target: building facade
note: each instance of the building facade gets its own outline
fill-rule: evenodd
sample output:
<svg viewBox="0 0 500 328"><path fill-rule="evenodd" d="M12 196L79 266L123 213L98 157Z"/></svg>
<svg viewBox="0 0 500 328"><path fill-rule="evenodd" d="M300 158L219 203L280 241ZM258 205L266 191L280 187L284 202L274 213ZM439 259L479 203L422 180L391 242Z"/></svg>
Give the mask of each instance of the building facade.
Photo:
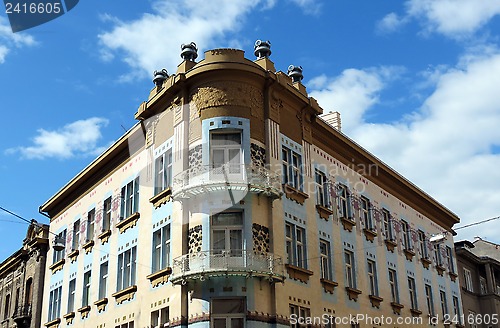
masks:
<svg viewBox="0 0 500 328"><path fill-rule="evenodd" d="M288 74L276 70L270 58L270 43L258 41L255 46L256 61L245 59L243 50L216 49L205 52L205 58L197 62L196 44L182 45L182 62L172 76L165 70L154 72L154 88L134 116L139 122L41 207L51 218L51 229L66 243L63 251L50 250L42 322L48 327L226 327L342 326L369 327L444 326L443 316L462 311L452 238L435 245L429 242L430 235L451 231L458 217L340 132L340 120L334 127L321 118L322 110L314 99L307 95L300 66L289 66Z"/></svg>
<svg viewBox="0 0 500 328"><path fill-rule="evenodd" d="M2 328L14 327L23 328L37 328L41 326L41 318L43 290L46 260L46 256L49 242L48 233L48 225L43 225L36 222L32 221L27 231L26 237L21 248L0 264L0 322Z"/></svg>
<svg viewBox="0 0 500 328"><path fill-rule="evenodd" d="M500 246L490 242L479 239L473 242L465 241L460 241L455 243L455 248L460 279L464 315L467 327L475 328L500 327L499 321L500 307Z"/></svg>

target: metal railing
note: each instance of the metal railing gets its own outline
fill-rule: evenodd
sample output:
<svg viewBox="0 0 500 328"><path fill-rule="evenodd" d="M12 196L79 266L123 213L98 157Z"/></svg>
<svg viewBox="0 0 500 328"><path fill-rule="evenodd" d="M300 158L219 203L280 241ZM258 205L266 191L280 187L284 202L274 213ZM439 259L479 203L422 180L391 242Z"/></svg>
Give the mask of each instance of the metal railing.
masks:
<svg viewBox="0 0 500 328"><path fill-rule="evenodd" d="M26 317L30 317L31 315L31 304L27 304L23 305L17 306L13 316L14 319L19 318Z"/></svg>
<svg viewBox="0 0 500 328"><path fill-rule="evenodd" d="M271 197L278 198L282 195L281 186L281 176L262 166L251 164L233 164L228 163L220 165L199 165L193 166L175 176L173 180L173 189L172 196L182 198L201 194L207 191L230 188L239 190L259 193L263 193Z"/></svg>
<svg viewBox="0 0 500 328"><path fill-rule="evenodd" d="M281 282L285 279L284 272L284 265L281 257L270 253L266 253L244 250L240 250L220 251L213 250L209 251L203 251L191 254L187 254L179 257L173 260L172 273L170 279L173 284L185 284L189 280L198 280L202 281L213 276L234 275L240 275L248 277L260 277L268 279L271 282Z"/></svg>

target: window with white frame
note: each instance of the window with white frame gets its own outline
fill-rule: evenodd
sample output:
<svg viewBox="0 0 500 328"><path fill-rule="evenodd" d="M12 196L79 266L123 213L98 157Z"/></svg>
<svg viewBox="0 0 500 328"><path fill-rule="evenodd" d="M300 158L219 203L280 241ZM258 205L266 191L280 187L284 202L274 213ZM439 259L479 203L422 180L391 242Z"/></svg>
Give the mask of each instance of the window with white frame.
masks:
<svg viewBox="0 0 500 328"><path fill-rule="evenodd" d="M470 270L465 268L464 269L464 284L467 291L471 292L475 291L473 289L472 275Z"/></svg>
<svg viewBox="0 0 500 328"><path fill-rule="evenodd" d="M396 242L394 227L392 218L389 211L385 208L381 210L382 214L384 227L384 231L386 240L392 241Z"/></svg>
<svg viewBox="0 0 500 328"><path fill-rule="evenodd" d="M86 237L86 241L90 241L93 240L94 236L95 220L95 208L88 212L87 220Z"/></svg>
<svg viewBox="0 0 500 328"><path fill-rule="evenodd" d="M346 286L352 288L356 288L356 284L355 263L354 254L352 251L346 250L344 252L345 267L346 266L345 270L346 278Z"/></svg>
<svg viewBox="0 0 500 328"><path fill-rule="evenodd" d="M317 169L315 169L315 173L316 195L316 204L325 207L329 207L330 205L328 187L328 181L326 175L321 171Z"/></svg>
<svg viewBox="0 0 500 328"><path fill-rule="evenodd" d="M84 272L83 285L83 290L82 303L82 307L84 307L90 305L90 299L91 279L91 272L90 270L85 273Z"/></svg>
<svg viewBox="0 0 500 328"><path fill-rule="evenodd" d="M298 267L307 268L306 251L305 247L306 243L305 229L288 222L285 222L285 235L287 255L287 262Z"/></svg>
<svg viewBox="0 0 500 328"><path fill-rule="evenodd" d="M352 219L352 210L350 202L350 195L348 187L342 184L338 185L337 197L339 214L341 218Z"/></svg>
<svg viewBox="0 0 500 328"><path fill-rule="evenodd" d="M171 237L170 224L167 224L153 233L153 237L152 272L155 272L166 268L170 266L170 241Z"/></svg>
<svg viewBox="0 0 500 328"><path fill-rule="evenodd" d="M320 239L319 245L320 251L320 272L321 276L320 278L328 280L332 280L332 272L330 258L331 258L330 249L330 242L326 241L327 240Z"/></svg>
<svg viewBox="0 0 500 328"><path fill-rule="evenodd" d="M60 318L60 313L62 294L62 286L59 287L54 289L50 292L49 297L49 301L48 320L49 322L54 320L58 318Z"/></svg>
<svg viewBox="0 0 500 328"><path fill-rule="evenodd" d="M420 253L423 258L427 259L429 258L429 254L427 244L427 239L423 230L418 230L417 234L418 236Z"/></svg>
<svg viewBox="0 0 500 328"><path fill-rule="evenodd" d="M64 258L65 250L66 249L61 249L63 250L54 250L53 255L53 263L55 263L63 259ZM66 243L66 235L67 231L65 228L63 231L56 235L58 236L55 237L55 241L62 242L63 244Z"/></svg>
<svg viewBox="0 0 500 328"><path fill-rule="evenodd" d="M408 277L408 284L410 301L411 309L418 309L417 296L417 294L415 280L413 277Z"/></svg>
<svg viewBox="0 0 500 328"><path fill-rule="evenodd" d="M211 301L211 313L210 317L211 323L211 327L218 328L244 328L245 317L246 309L245 302L246 304L245 298L238 298L222 298L221 299L213 298Z"/></svg>
<svg viewBox="0 0 500 328"><path fill-rule="evenodd" d="M136 281L136 246L134 246L118 255L117 280L117 292L128 287L135 285Z"/></svg>
<svg viewBox="0 0 500 328"><path fill-rule="evenodd" d="M370 295L379 296L378 283L377 271L376 266L376 262L372 260L368 259L367 262L368 279L370 292Z"/></svg>
<svg viewBox="0 0 500 328"><path fill-rule="evenodd" d="M155 187L154 194L156 195L165 189L172 185L172 151L171 149L159 156L155 161Z"/></svg>
<svg viewBox="0 0 500 328"><path fill-rule="evenodd" d="M98 294L99 299L103 299L106 297L107 291L108 272L109 268L108 266L108 262L106 261L100 265L99 282L99 296Z"/></svg>
<svg viewBox="0 0 500 328"><path fill-rule="evenodd" d="M242 173L243 154L242 147L242 137L241 132L237 131L217 130L213 130L210 135L210 161L212 174L221 174L238 175Z"/></svg>
<svg viewBox="0 0 500 328"><path fill-rule="evenodd" d="M453 255L453 251L451 247L450 246L446 246L446 253L448 268L450 273L455 273L455 268Z"/></svg>
<svg viewBox="0 0 500 328"><path fill-rule="evenodd" d="M158 327L158 328L166 326L167 325L164 325L169 323L169 307L165 307L158 310L152 311L151 314L151 328L155 328Z"/></svg>
<svg viewBox="0 0 500 328"><path fill-rule="evenodd" d="M79 245L80 233L81 226L80 225L80 218L73 223L72 240L72 250L77 250Z"/></svg>
<svg viewBox="0 0 500 328"><path fill-rule="evenodd" d="M134 321L129 321L131 322L124 323L120 325L115 326L115 328L134 328Z"/></svg>
<svg viewBox="0 0 500 328"><path fill-rule="evenodd" d="M362 196L360 199L360 210L361 218L365 224L365 228L369 230L375 230L371 213L370 208L370 202L368 198Z"/></svg>
<svg viewBox="0 0 500 328"><path fill-rule="evenodd" d="M103 206L103 212L102 231L104 232L110 230L111 222L112 204L112 200L111 196L106 199L105 200Z"/></svg>
<svg viewBox="0 0 500 328"><path fill-rule="evenodd" d="M435 244L437 245L434 245L434 254L436 265L441 266L443 266L443 262L441 246L439 244Z"/></svg>
<svg viewBox="0 0 500 328"><path fill-rule="evenodd" d="M298 190L302 190L302 186L301 155L295 152L288 148L283 146L282 149L282 156L283 178L283 183L288 185Z"/></svg>
<svg viewBox="0 0 500 328"><path fill-rule="evenodd" d="M454 318L457 318L458 324L462 326L463 322L461 315L461 309L459 299L457 296L452 296L453 304Z"/></svg>
<svg viewBox="0 0 500 328"><path fill-rule="evenodd" d="M449 314L448 309L447 299L445 291L441 290L439 292L440 296L441 308L442 315L444 316L448 314Z"/></svg>
<svg viewBox="0 0 500 328"><path fill-rule="evenodd" d="M430 316L434 316L435 315L434 304L432 288L432 286L428 284L425 284L425 291L426 301L428 313Z"/></svg>
<svg viewBox="0 0 500 328"><path fill-rule="evenodd" d="M227 254L233 257L241 257L243 248L243 211L226 211L211 216L212 249L215 254Z"/></svg>
<svg viewBox="0 0 500 328"><path fill-rule="evenodd" d="M411 235L411 229L409 223L404 220L401 220L401 224L403 237L403 245L404 249L408 250L412 250L413 249L413 245Z"/></svg>
<svg viewBox="0 0 500 328"><path fill-rule="evenodd" d="M312 317L311 316L310 308L308 308L304 307L293 304L289 304L290 316L291 318L295 318L296 319L293 321L298 321L294 324L290 324L290 327L297 328L302 327L306 327L306 325L302 325L298 323L299 322L305 322L308 318Z"/></svg>
<svg viewBox="0 0 500 328"><path fill-rule="evenodd" d="M389 282L391 293L391 301L395 303L399 303L399 295L398 282L397 275L396 271L392 269L388 269Z"/></svg>
<svg viewBox="0 0 500 328"><path fill-rule="evenodd" d="M75 308L75 303L76 283L76 277L69 282L68 293L67 313L69 313L74 312Z"/></svg>
<svg viewBox="0 0 500 328"><path fill-rule="evenodd" d="M124 219L139 211L139 177L137 177L122 188L121 193L121 197L122 201L121 206L121 219Z"/></svg>

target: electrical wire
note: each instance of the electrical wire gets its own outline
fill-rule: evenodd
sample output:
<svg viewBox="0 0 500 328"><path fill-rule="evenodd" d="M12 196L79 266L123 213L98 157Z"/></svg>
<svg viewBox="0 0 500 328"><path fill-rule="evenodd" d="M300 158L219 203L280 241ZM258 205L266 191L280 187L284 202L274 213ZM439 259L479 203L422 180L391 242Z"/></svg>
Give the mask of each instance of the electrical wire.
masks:
<svg viewBox="0 0 500 328"><path fill-rule="evenodd" d="M2 210L8 213L9 214L14 216L28 223L29 224L33 223L32 222L32 221L26 219L15 213L14 213L7 209L1 206L0 205L0 210Z"/></svg>
<svg viewBox="0 0 500 328"><path fill-rule="evenodd" d="M457 230L470 227L473 226L481 224L495 220L500 219L500 216L497 216L492 218L480 221L468 224L460 227L454 228L454 230Z"/></svg>

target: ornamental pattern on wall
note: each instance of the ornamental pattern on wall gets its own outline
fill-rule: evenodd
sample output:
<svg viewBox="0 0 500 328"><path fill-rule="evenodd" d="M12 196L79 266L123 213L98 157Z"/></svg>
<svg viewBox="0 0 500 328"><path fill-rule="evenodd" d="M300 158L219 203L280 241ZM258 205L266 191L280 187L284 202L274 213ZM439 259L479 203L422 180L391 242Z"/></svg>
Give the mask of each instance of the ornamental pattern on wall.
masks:
<svg viewBox="0 0 500 328"><path fill-rule="evenodd" d="M202 225L198 225L188 230L188 240L189 254L193 254L201 251L202 243Z"/></svg>
<svg viewBox="0 0 500 328"><path fill-rule="evenodd" d="M257 166L261 166L262 167L265 165L266 161L266 152L264 148L259 146L259 145L252 143L251 144L250 148L251 152L251 162Z"/></svg>
<svg viewBox="0 0 500 328"><path fill-rule="evenodd" d="M252 227L253 241L253 249L254 253L262 254L266 254L270 252L270 243L269 228L256 223L253 223Z"/></svg>

